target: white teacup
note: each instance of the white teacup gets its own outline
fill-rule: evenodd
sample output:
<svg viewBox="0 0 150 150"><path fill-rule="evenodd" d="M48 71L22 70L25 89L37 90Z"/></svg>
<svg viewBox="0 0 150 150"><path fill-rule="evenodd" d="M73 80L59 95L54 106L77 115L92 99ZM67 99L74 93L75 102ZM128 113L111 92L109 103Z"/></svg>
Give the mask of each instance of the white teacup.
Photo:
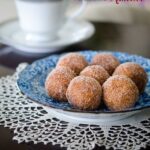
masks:
<svg viewBox="0 0 150 150"><path fill-rule="evenodd" d="M16 4L19 20L21 29L22 29L25 34L26 40L28 40L34 42L42 42L49 41L53 40L57 38L57 34L58 32L64 25L70 19L66 19L66 15L65 14L69 5L69 0L16 0ZM81 8L74 14L73 14L72 18L78 15L83 11L86 4L86 1L84 0L82 2Z"/></svg>

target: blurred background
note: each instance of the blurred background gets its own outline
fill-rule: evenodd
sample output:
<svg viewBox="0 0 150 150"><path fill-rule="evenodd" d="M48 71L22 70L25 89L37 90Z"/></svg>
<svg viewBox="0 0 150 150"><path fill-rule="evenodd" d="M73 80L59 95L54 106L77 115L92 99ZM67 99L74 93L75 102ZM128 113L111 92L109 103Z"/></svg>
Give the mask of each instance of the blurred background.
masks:
<svg viewBox="0 0 150 150"><path fill-rule="evenodd" d="M140 55L147 57L150 57L150 4L149 0L147 0L140 2L123 2L119 4L116 4L116 0L112 1L108 0L103 1L101 0L95 1L89 1L85 10L79 18L89 21L93 23L96 29L95 34L89 39L85 41L67 48L60 52L67 51L73 51L85 49L100 50L110 50L126 52L132 53ZM0 63L6 66L11 67L16 67L20 62L25 61L31 62L39 57L34 56L31 58L17 54L14 52L13 48L5 47L0 54ZM13 0L0 0L0 23L13 18L17 18L15 4ZM68 16L81 4L80 0L72 0L72 4L68 12ZM5 61L8 57L16 63L9 63ZM18 60L15 60L17 56Z"/></svg>

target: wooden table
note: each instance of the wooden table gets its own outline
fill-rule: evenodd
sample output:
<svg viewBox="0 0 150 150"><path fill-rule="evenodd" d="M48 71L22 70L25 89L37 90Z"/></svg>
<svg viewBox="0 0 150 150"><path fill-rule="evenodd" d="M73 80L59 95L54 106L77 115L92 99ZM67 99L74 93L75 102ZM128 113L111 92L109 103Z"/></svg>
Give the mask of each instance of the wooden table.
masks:
<svg viewBox="0 0 150 150"><path fill-rule="evenodd" d="M130 24L126 25L122 24L100 23L94 23L96 28L96 32L94 36L88 40L84 42L72 46L60 52L56 52L59 53L73 51L86 50L90 49L95 50L112 50L116 51L127 52L141 55L146 57L150 57L150 26L143 24ZM46 146L42 145L44 144L40 144L34 145L33 143L25 144L26 143L20 144L15 143L17 142L12 141L13 132L10 130L3 127L0 127L0 150L8 150L12 149L19 150L63 150L66 148L61 148L58 146L53 146L50 144ZM30 63L37 59L45 57L45 56L46 55L37 56L20 54L15 51L14 48L2 45L0 51L0 64L4 66L6 66L12 69L16 68L17 65L22 62L26 62ZM10 70L3 68L1 75L11 74L13 70ZM105 147L98 148L100 147L96 147L95 150L103 150L104 148ZM150 147L147 147L147 150L150 149Z"/></svg>

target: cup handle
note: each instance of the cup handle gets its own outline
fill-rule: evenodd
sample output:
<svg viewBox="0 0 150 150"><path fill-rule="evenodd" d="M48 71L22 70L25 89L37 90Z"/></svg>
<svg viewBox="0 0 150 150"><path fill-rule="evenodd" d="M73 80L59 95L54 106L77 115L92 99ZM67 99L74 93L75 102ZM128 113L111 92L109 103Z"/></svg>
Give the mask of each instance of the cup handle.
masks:
<svg viewBox="0 0 150 150"><path fill-rule="evenodd" d="M82 13L85 9L87 4L87 0L82 0L82 3L79 9L75 12L69 17L69 20L73 20L74 19Z"/></svg>
<svg viewBox="0 0 150 150"><path fill-rule="evenodd" d="M70 26L70 23L72 23L74 19L78 16L84 11L86 6L87 6L87 0L81 0L82 2L82 3L79 9L76 11L70 16L65 18L62 24L63 24L62 30L60 30L60 34L61 32L62 31L69 26Z"/></svg>

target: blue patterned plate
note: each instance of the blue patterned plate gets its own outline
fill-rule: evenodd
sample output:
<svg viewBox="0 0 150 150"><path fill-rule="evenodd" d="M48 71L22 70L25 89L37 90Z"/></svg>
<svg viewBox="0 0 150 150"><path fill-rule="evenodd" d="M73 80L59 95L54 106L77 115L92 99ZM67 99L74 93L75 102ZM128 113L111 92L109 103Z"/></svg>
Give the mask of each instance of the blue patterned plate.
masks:
<svg viewBox="0 0 150 150"><path fill-rule="evenodd" d="M55 67L57 62L60 57L60 55L53 55L48 57L34 62L33 64L29 65L20 73L19 78L17 82L19 87L22 92L23 93L33 100L44 105L54 108L72 112L82 112L80 110L73 108L69 103L65 102L59 102L48 96L45 90L44 86L45 80L49 72ZM136 103L134 107L122 112L130 111L141 110L141 109L150 107L150 60L142 57L134 55L130 55L126 53L116 52L109 52L111 53L119 59L121 63L128 62L134 62L139 64L144 67L148 75L149 79L144 93L140 95L138 102ZM81 51L83 52L79 52L86 58L88 62L90 62L93 56L98 53L102 53L101 52L93 51ZM94 113L113 113L104 106L94 111L82 111L83 112Z"/></svg>

